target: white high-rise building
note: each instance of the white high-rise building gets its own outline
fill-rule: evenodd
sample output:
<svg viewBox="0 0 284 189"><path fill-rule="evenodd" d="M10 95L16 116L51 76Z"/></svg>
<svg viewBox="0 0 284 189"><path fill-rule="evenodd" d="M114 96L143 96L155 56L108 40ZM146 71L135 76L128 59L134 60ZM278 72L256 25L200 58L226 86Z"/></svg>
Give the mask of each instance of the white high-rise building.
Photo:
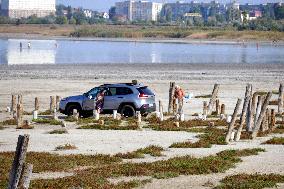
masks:
<svg viewBox="0 0 284 189"><path fill-rule="evenodd" d="M1 15L7 16L13 18L20 18L24 17L24 18L28 17L32 15L36 15L38 17L43 17L47 16L51 14L55 14L56 8L56 0L2 0L1 7Z"/></svg>
<svg viewBox="0 0 284 189"><path fill-rule="evenodd" d="M126 16L129 21L135 21L139 20L144 21L156 21L158 20L158 16L160 13L162 9L163 4L161 3L157 3L145 1L139 1L129 0L131 1L117 2L115 5L116 9L115 10L116 15L122 15Z"/></svg>

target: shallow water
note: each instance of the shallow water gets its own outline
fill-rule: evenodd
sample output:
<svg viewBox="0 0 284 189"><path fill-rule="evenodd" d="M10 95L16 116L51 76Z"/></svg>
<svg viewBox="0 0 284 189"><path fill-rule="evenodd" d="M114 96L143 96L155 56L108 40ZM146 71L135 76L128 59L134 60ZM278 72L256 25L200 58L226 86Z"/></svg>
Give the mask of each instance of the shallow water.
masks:
<svg viewBox="0 0 284 189"><path fill-rule="evenodd" d="M251 63L284 63L284 46L277 46L269 44L261 44L257 46L255 43L245 44L200 44L170 43L128 42L106 41L90 41L68 40L38 40L16 39L0 39L0 64L6 64L10 65L19 64L69 64L100 63ZM28 48L28 42L31 42L31 49ZM22 42L22 49L19 47Z"/></svg>

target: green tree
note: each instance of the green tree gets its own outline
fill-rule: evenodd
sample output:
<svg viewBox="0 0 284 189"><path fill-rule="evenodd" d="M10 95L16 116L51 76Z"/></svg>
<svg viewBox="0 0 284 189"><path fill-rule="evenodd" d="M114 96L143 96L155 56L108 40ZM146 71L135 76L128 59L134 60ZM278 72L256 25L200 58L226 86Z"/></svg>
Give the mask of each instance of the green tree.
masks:
<svg viewBox="0 0 284 189"><path fill-rule="evenodd" d="M278 6L276 7L274 13L275 11L275 15L276 19L281 20L279 19L284 19L284 6Z"/></svg>
<svg viewBox="0 0 284 189"><path fill-rule="evenodd" d="M76 20L72 17L69 21L69 24L75 25L76 24Z"/></svg>
<svg viewBox="0 0 284 189"><path fill-rule="evenodd" d="M67 24L68 22L67 17L65 16L57 16L55 22L57 24Z"/></svg>

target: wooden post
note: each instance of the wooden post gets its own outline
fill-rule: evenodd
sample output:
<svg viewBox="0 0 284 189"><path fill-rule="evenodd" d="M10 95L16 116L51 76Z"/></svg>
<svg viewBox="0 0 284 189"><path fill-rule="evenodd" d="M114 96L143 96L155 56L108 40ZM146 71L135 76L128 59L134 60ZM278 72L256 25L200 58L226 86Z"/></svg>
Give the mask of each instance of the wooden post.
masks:
<svg viewBox="0 0 284 189"><path fill-rule="evenodd" d="M33 165L31 164L24 164L24 166L22 174L20 181L19 188L22 189L28 189L30 184L30 182L32 175Z"/></svg>
<svg viewBox="0 0 284 189"><path fill-rule="evenodd" d="M271 127L271 117L272 119L271 114L272 113L271 109L268 109L268 125L269 129L273 129Z"/></svg>
<svg viewBox="0 0 284 189"><path fill-rule="evenodd" d="M8 189L17 189L19 184L25 161L28 145L29 139L29 135L23 135L25 136L20 135L18 138L18 141L15 154L14 159L12 166L12 168L10 172L9 179Z"/></svg>
<svg viewBox="0 0 284 189"><path fill-rule="evenodd" d="M233 129L234 129L235 122L237 118L238 110L239 112L240 105L242 101L243 100L239 99L238 98L236 106L234 110L234 112L232 118L232 119L228 128L228 130L226 136L225 141L228 143L231 137Z"/></svg>
<svg viewBox="0 0 284 189"><path fill-rule="evenodd" d="M268 92L266 96L265 100L262 107L258 118L257 117L257 121L252 133L252 139L254 139L258 136L257 135L258 132L263 119L266 113L267 106L269 105L269 102L271 98L272 94L272 92Z"/></svg>
<svg viewBox="0 0 284 189"><path fill-rule="evenodd" d="M271 120L270 127L272 131L273 129L274 131L276 122L275 115L275 110L273 109L271 109Z"/></svg>
<svg viewBox="0 0 284 189"><path fill-rule="evenodd" d="M221 107L221 114L224 115L225 115L225 104L222 104Z"/></svg>
<svg viewBox="0 0 284 189"><path fill-rule="evenodd" d="M55 108L55 97L54 96L50 96L50 112L53 112Z"/></svg>
<svg viewBox="0 0 284 189"><path fill-rule="evenodd" d="M23 124L23 108L22 104L17 104L17 128L21 128Z"/></svg>
<svg viewBox="0 0 284 189"><path fill-rule="evenodd" d="M54 109L53 112L53 118L54 120L58 120L58 117L56 109Z"/></svg>
<svg viewBox="0 0 284 189"><path fill-rule="evenodd" d="M283 113L283 98L284 94L283 96L284 93L283 88L283 84L280 84L279 91L278 106L278 113L281 114Z"/></svg>
<svg viewBox="0 0 284 189"><path fill-rule="evenodd" d="M266 109L266 113L265 114L264 119L261 126L262 130L260 131L264 132L268 130L269 130L269 121L268 123L269 115L269 111L270 110Z"/></svg>
<svg viewBox="0 0 284 189"><path fill-rule="evenodd" d="M56 108L57 112L59 109L59 105L61 98L60 96L56 96Z"/></svg>
<svg viewBox="0 0 284 189"><path fill-rule="evenodd" d="M208 108L207 101L203 101L203 114L205 117L208 113Z"/></svg>
<svg viewBox="0 0 284 189"><path fill-rule="evenodd" d="M252 130L254 126L254 118L256 110L256 105L258 96L257 93L254 93L252 99L251 99L248 111L248 118L246 130L247 132L252 131Z"/></svg>
<svg viewBox="0 0 284 189"><path fill-rule="evenodd" d="M216 99L216 114L217 116L220 115L220 103L219 99Z"/></svg>
<svg viewBox="0 0 284 189"><path fill-rule="evenodd" d="M37 97L35 97L35 105L34 110L37 111L39 110L39 98Z"/></svg>
<svg viewBox="0 0 284 189"><path fill-rule="evenodd" d="M73 109L73 115L72 115L75 119L77 122L79 119L79 114L77 109ZM95 119L98 120L100 119Z"/></svg>
<svg viewBox="0 0 284 189"><path fill-rule="evenodd" d="M93 115L95 119L95 120L99 120L99 114L98 110L94 109L93 111Z"/></svg>
<svg viewBox="0 0 284 189"><path fill-rule="evenodd" d="M262 105L262 96L258 96L258 99L257 106L254 118L254 125L252 129L254 129L256 125L258 118L259 117Z"/></svg>
<svg viewBox="0 0 284 189"><path fill-rule="evenodd" d="M113 119L117 119L117 110L113 110Z"/></svg>
<svg viewBox="0 0 284 189"><path fill-rule="evenodd" d="M136 113L137 119L137 123L140 124L141 124L142 120L142 117L140 111L137 111Z"/></svg>
<svg viewBox="0 0 284 189"><path fill-rule="evenodd" d="M12 95L11 105L11 109L12 113L16 112L17 105L16 104L16 98L17 100L16 95Z"/></svg>
<svg viewBox="0 0 284 189"><path fill-rule="evenodd" d="M172 113L173 112L173 108L174 104L173 101L175 86L175 82L170 82L169 95L169 102L168 109L168 113Z"/></svg>
<svg viewBox="0 0 284 189"><path fill-rule="evenodd" d="M163 105L161 100L159 100L159 114L160 112L159 116L161 122L162 121L164 120L163 109Z"/></svg>
<svg viewBox="0 0 284 189"><path fill-rule="evenodd" d="M18 97L18 104L23 104L23 98L21 94L19 94Z"/></svg>
<svg viewBox="0 0 284 189"><path fill-rule="evenodd" d="M245 124L247 111L249 104L250 100L250 96L252 87L249 83L246 88L245 98L244 100L243 107L240 119L240 125L234 138L235 141L239 141L241 136L241 133L243 129L244 124Z"/></svg>
<svg viewBox="0 0 284 189"><path fill-rule="evenodd" d="M35 111L33 111L33 120L39 119L38 118L38 113L35 109Z"/></svg>
<svg viewBox="0 0 284 189"><path fill-rule="evenodd" d="M208 107L208 114L211 115L212 111L213 108L216 100L220 85L219 84L215 84L212 92L212 96L209 102Z"/></svg>

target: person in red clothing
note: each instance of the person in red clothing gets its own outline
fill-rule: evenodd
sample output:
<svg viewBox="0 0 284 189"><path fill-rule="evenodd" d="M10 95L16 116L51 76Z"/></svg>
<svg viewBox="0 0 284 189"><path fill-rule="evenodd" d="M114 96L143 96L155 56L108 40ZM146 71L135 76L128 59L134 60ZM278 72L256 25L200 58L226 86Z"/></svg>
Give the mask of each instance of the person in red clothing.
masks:
<svg viewBox="0 0 284 189"><path fill-rule="evenodd" d="M185 93L184 91L180 86L176 85L175 88L174 98L178 101L178 112L176 113L180 114L184 112L182 112L183 108L183 98L185 97Z"/></svg>

